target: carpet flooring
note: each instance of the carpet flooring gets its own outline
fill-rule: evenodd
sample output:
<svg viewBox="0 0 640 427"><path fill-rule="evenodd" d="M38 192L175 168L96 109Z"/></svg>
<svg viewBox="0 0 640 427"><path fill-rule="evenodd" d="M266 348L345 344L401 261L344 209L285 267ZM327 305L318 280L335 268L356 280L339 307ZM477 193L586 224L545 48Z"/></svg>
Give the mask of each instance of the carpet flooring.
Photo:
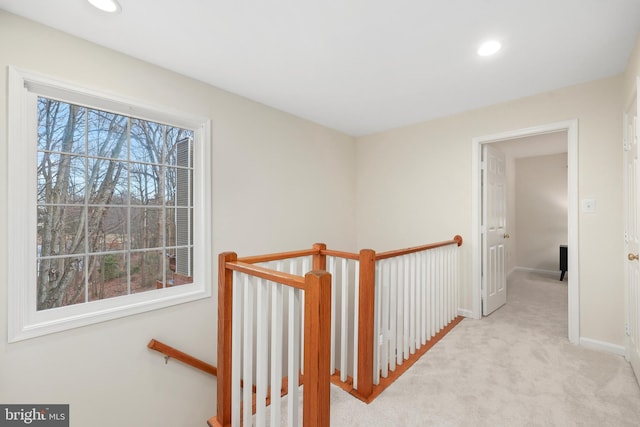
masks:
<svg viewBox="0 0 640 427"><path fill-rule="evenodd" d="M334 386L331 393L331 426L581 426L640 426L640 389L630 366L623 357L574 345L567 340L567 285L556 277L537 272L519 270L509 276L507 304L482 320L465 319L429 351L411 368L370 404L366 405Z"/></svg>

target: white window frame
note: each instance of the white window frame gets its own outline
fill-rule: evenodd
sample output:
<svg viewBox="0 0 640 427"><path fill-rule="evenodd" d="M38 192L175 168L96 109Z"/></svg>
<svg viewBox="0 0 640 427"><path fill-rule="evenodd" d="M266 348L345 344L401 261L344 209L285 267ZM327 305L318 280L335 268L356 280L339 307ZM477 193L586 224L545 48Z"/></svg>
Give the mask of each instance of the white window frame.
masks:
<svg viewBox="0 0 640 427"><path fill-rule="evenodd" d="M211 271L211 119L183 113L83 87L10 66L8 72L8 245L8 342L14 342L39 336L206 298L212 295ZM193 176L193 246L193 283L45 310L37 310L36 234L37 202L37 101L38 95L87 107L170 125L194 131Z"/></svg>

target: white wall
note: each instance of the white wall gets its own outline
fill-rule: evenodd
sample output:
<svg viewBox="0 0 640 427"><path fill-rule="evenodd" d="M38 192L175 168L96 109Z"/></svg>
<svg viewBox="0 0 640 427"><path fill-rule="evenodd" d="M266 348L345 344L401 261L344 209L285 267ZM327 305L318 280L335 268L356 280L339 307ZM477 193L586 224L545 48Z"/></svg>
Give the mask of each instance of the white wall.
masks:
<svg viewBox="0 0 640 427"><path fill-rule="evenodd" d="M624 308L622 218L621 118L622 90L622 76L617 76L460 114L359 138L357 142L358 156L357 218L359 246L383 250L450 238L457 233L462 235L467 243L463 247L464 259L468 267L461 294L461 309L471 310L470 248L472 219L471 204L472 183L471 172L472 138L578 118L579 147L578 151L579 197L595 197L598 203L598 214L579 215L580 260L580 336L620 346L624 344Z"/></svg>
<svg viewBox="0 0 640 427"><path fill-rule="evenodd" d="M553 155L522 158L515 160L515 187L516 201L515 205L517 221L515 233L518 237L516 247L516 266L538 270L559 271L559 245L566 245L568 236L567 215L567 153Z"/></svg>
<svg viewBox="0 0 640 427"><path fill-rule="evenodd" d="M628 103L632 98L636 92L636 84L638 76L640 76L640 34L639 34L634 48L630 55L627 67L623 76L624 81L623 86L623 95L624 99L623 110L626 110Z"/></svg>
<svg viewBox="0 0 640 427"><path fill-rule="evenodd" d="M213 123L213 216L213 254L233 249L242 255L306 248L321 240L340 250L355 250L355 174L356 152L353 138L156 67L0 11L0 172L5 175L7 168L7 144L21 141L7 141L6 75L9 64L96 89L151 103L168 106L211 118ZM6 175L0 179L0 357L0 403L69 403L71 407L71 425L79 427L144 426L189 427L203 425L215 412L215 379L172 360L166 366L161 355L146 348L147 342L153 337L216 364L217 299L213 298L7 345L7 251L7 201ZM212 260L214 267L213 285L217 286L217 260Z"/></svg>

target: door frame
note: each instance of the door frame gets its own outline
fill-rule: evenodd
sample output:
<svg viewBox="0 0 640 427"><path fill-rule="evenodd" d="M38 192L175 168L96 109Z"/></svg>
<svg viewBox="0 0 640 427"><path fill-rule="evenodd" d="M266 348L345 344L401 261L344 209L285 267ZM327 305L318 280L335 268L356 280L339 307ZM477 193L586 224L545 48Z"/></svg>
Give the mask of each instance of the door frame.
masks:
<svg viewBox="0 0 640 427"><path fill-rule="evenodd" d="M472 317L478 319L482 317L481 300L482 296L481 263L482 256L481 233L481 159L482 145L500 141L561 131L567 131L568 185L567 191L568 211L568 245L570 249L568 253L568 317L568 338L571 343L578 344L580 338L579 273L578 264L579 256L578 233L579 205L578 168L578 119L552 123L472 138L472 233L471 237L472 265Z"/></svg>

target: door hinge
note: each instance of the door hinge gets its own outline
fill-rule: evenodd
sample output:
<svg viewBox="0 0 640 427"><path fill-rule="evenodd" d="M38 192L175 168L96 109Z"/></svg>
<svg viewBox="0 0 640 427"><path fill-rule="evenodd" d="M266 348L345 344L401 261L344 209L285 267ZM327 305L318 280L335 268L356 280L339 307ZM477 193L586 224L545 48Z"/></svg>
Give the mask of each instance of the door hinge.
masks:
<svg viewBox="0 0 640 427"><path fill-rule="evenodd" d="M625 335L629 336L630 335L630 331L629 324L628 322L625 322Z"/></svg>

